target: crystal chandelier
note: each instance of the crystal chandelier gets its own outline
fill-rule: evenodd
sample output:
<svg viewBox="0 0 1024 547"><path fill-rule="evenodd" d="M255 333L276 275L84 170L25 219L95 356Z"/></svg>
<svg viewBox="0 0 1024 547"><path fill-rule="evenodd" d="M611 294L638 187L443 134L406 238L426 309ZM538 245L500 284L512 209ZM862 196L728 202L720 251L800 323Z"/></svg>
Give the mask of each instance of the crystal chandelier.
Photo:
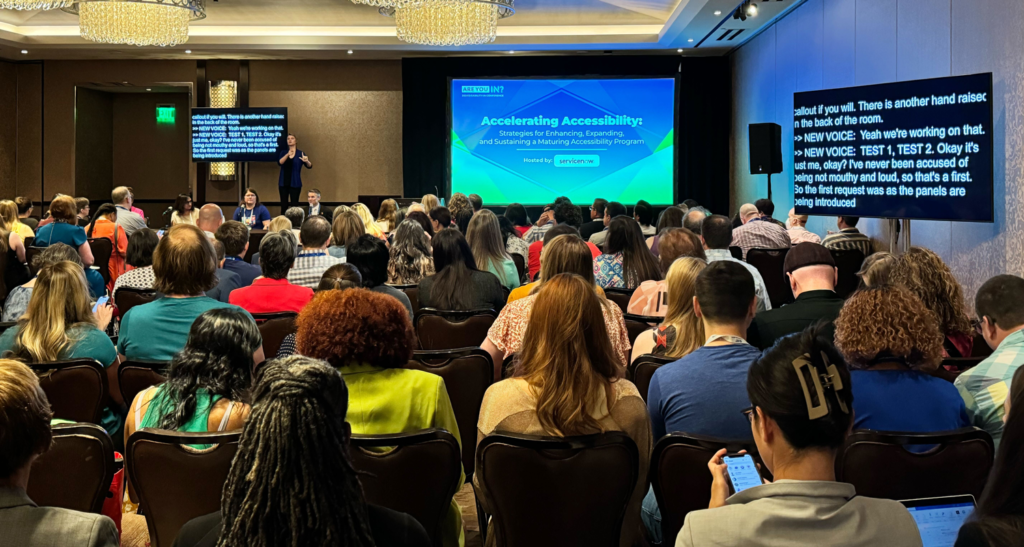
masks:
<svg viewBox="0 0 1024 547"><path fill-rule="evenodd" d="M236 81L223 80L209 83L209 89L210 107L219 108L229 108L236 107L238 97ZM210 180L227 181L236 179L236 162L210 162L209 169Z"/></svg>
<svg viewBox="0 0 1024 547"><path fill-rule="evenodd" d="M496 39L497 20L514 15L513 0L428 0L423 2L396 8L383 8L379 10L381 14L396 17L397 37L404 42L434 46L454 46L491 43Z"/></svg>
<svg viewBox="0 0 1024 547"><path fill-rule="evenodd" d="M66 12L80 15L80 33L83 38L100 43L123 44L142 46L174 46L188 41L189 22L206 18L205 0L81 0L73 6L62 8Z"/></svg>
<svg viewBox="0 0 1024 547"><path fill-rule="evenodd" d="M64 8L72 5L75 0L0 0L0 9L31 10L47 10L51 9Z"/></svg>

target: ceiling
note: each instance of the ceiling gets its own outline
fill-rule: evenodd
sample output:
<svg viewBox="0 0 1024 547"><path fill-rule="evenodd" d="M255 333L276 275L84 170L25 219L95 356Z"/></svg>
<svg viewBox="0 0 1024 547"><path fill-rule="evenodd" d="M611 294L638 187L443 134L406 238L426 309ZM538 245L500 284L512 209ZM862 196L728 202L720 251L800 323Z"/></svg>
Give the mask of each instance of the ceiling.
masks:
<svg viewBox="0 0 1024 547"><path fill-rule="evenodd" d="M397 41L393 19L378 15L376 8L355 4L348 0L207 0L206 19L192 23L189 42L173 48L98 45L78 37L77 16L58 11L35 11L0 10L0 57L12 60L65 59L164 59L187 58L280 59L392 58L460 54L558 54L588 52L680 53L696 55L722 55L740 45L805 0L756 0L760 14L744 21L731 17L741 0L516 0L516 15L500 21L497 40L492 44L454 48L416 46Z"/></svg>

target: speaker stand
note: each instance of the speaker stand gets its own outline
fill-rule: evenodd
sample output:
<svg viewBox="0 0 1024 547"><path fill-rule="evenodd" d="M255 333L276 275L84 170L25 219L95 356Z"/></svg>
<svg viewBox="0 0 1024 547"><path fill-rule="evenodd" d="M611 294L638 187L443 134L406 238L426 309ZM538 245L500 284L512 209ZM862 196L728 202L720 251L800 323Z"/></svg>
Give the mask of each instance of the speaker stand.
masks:
<svg viewBox="0 0 1024 547"><path fill-rule="evenodd" d="M767 198L768 200L772 200L772 190L771 179L772 173L768 171L767 176Z"/></svg>

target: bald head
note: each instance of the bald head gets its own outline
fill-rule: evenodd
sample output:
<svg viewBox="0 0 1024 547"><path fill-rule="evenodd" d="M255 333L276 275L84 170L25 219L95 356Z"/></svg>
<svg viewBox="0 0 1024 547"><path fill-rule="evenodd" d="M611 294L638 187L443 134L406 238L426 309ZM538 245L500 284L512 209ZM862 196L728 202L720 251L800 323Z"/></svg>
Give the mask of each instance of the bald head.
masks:
<svg viewBox="0 0 1024 547"><path fill-rule="evenodd" d="M702 210L690 210L684 217L684 227L688 229L695 234L700 235L701 233L701 226L705 218L707 217Z"/></svg>
<svg viewBox="0 0 1024 547"><path fill-rule="evenodd" d="M750 221L750 220L759 216L758 210L756 206L748 203L749 204L743 204L740 208L740 215L741 221L745 224Z"/></svg>
<svg viewBox="0 0 1024 547"><path fill-rule="evenodd" d="M219 206L213 203L204 205L200 208L196 226L201 230L212 233L216 232L219 227L223 224L224 220L223 212Z"/></svg>
<svg viewBox="0 0 1024 547"><path fill-rule="evenodd" d="M799 296L802 292L822 290L834 291L837 280L837 269L829 265L820 264L803 267L795 270L789 274L791 286L794 296Z"/></svg>

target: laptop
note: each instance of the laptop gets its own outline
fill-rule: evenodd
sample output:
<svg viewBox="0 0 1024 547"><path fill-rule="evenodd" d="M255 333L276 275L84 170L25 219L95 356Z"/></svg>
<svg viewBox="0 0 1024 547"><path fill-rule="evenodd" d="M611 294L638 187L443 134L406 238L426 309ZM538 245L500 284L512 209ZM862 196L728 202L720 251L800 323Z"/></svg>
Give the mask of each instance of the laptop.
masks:
<svg viewBox="0 0 1024 547"><path fill-rule="evenodd" d="M922 539L923 547L954 547L960 528L976 508L975 498L971 495L955 496L907 500L900 501L907 508L917 525Z"/></svg>

